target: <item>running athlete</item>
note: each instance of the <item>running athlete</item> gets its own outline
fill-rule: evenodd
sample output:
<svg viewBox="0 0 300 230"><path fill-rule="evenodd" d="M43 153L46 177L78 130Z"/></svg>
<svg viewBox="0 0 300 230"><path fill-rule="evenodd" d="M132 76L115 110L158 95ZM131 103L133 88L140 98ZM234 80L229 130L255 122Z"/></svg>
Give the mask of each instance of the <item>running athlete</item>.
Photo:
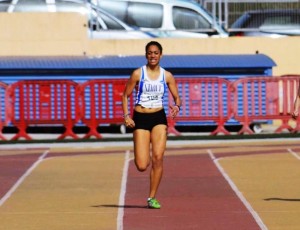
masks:
<svg viewBox="0 0 300 230"><path fill-rule="evenodd" d="M161 44L155 41L151 41L145 46L147 64L133 71L127 83L122 97L124 117L124 122L126 127L133 128L133 136L135 163L138 170L144 172L151 164L150 179L150 189L147 203L149 208L158 209L162 207L156 198L156 194L163 174L163 159L166 146L167 136L167 117L163 106L164 94L168 88L173 97L174 104L170 106L170 116L174 119L180 111L181 102L174 76L160 66L160 60L162 56L162 48ZM128 110L128 98L132 93L136 86L136 96L135 105L132 118Z"/></svg>

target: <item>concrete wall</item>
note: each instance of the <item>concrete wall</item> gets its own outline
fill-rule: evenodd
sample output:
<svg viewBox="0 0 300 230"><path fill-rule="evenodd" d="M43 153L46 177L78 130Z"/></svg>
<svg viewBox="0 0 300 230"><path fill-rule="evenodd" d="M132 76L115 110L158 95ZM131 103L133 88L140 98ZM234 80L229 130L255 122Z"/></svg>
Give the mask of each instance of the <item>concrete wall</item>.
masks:
<svg viewBox="0 0 300 230"><path fill-rule="evenodd" d="M67 13L57 13L53 14L49 13L0 13L0 56L14 56L23 55L27 56L38 55L83 55L83 51L86 50L87 35L86 18L79 14Z"/></svg>
<svg viewBox="0 0 300 230"><path fill-rule="evenodd" d="M274 69L273 74L275 75L292 74L300 74L300 66L299 62L300 48L300 37L270 38L264 38L258 37L254 38L246 37L237 37L235 38L231 37L229 38L220 38L198 39L157 39L163 46L165 54L255 54L256 51L267 55L275 61L277 65ZM109 54L128 55L137 54L139 55L144 54L144 47L147 41L143 40L138 40L136 41L92 41L88 42L88 48L87 53L90 55L102 55Z"/></svg>
<svg viewBox="0 0 300 230"><path fill-rule="evenodd" d="M138 39L132 40L92 40L88 38L85 16L73 13L0 13L0 53L1 56L64 55L89 55L93 56L106 55L140 55L144 54L144 47L147 42L151 40ZM300 52L300 37L269 38L255 37L257 38L245 37L236 37L234 38L183 39L167 38L157 39L163 46L165 54L253 54L258 51L269 56L275 61L277 65L274 69L274 75L291 74L300 74L300 66L298 63Z"/></svg>

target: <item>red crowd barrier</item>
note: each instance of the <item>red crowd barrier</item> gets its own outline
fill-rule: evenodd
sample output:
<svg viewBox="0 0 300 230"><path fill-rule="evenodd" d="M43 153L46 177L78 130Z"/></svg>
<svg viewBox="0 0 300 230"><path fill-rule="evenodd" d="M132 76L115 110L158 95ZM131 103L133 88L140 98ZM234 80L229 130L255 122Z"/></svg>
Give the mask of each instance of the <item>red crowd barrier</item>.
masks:
<svg viewBox="0 0 300 230"><path fill-rule="evenodd" d="M273 120L278 119L282 121L282 124L275 131L276 134L287 128L290 132L300 130L297 124L296 130L291 127L288 123L291 118L291 114L293 107L294 101L296 97L300 78L296 77L248 77L246 78L242 78L234 82L232 86L233 92L233 114L234 118L243 124L242 128L237 134L241 134L247 133L252 134L253 132L248 125L257 120Z"/></svg>
<svg viewBox="0 0 300 230"><path fill-rule="evenodd" d="M169 118L169 133L172 133L176 135L181 135L175 128L175 122L190 122L195 121L199 122L202 121L215 123L218 127L209 135L217 135L218 133L222 133L226 135L230 134L228 130L224 127L226 121L230 118L231 114L230 95L229 89L230 83L228 80L220 78L206 77L202 78L180 78L176 79L182 101L181 110L175 121ZM171 96L170 94L168 99L172 102Z"/></svg>
<svg viewBox="0 0 300 230"><path fill-rule="evenodd" d="M99 79L87 81L80 86L80 98L82 106L81 109L81 119L85 125L89 127L89 132L83 138L88 138L94 136L97 138L101 138L101 135L96 128L100 125L111 124L121 124L124 122L122 106L122 94L124 90L127 79ZM133 99L132 96L129 100L129 111L133 111Z"/></svg>
<svg viewBox="0 0 300 230"><path fill-rule="evenodd" d="M77 122L83 122L90 130L83 138L94 136L99 139L103 136L97 130L100 125L123 124L122 95L127 79L96 79L79 84L68 80L36 80L20 81L8 86L0 83L0 139L5 139L1 132L3 128L9 121L19 129L18 133L11 139L15 140L20 138L31 139L26 131L27 127L34 125L63 125L66 130L58 139L62 139L68 136L78 138L72 129ZM182 106L179 114L174 121L168 115L168 132L177 135L181 135L175 128L175 124L196 122L199 126L201 122L214 124L218 127L210 134L215 135L222 133L226 135L230 134L224 125L228 121L233 119L242 124L239 134L254 133L249 126L257 121L281 120L283 124L274 132L278 133L285 129L297 133L300 129L300 118L298 119L296 128L292 128L288 123L291 117L294 101L298 92L300 77L286 76L284 77L251 77L241 78L233 82L218 77L188 78L177 78L179 93L182 99ZM164 105L167 113L169 113L169 104L174 104L171 94L167 92L167 99ZM132 112L134 105L133 94L129 99L129 111Z"/></svg>
<svg viewBox="0 0 300 230"><path fill-rule="evenodd" d="M11 107L10 106L8 102L9 102L7 96L7 86L5 83L1 82L0 83L0 139L5 140L6 140L2 132L4 126L8 124L9 120L9 111Z"/></svg>
<svg viewBox="0 0 300 230"><path fill-rule="evenodd" d="M210 135L217 135L218 133L231 134L225 129L224 125L230 115L229 96L229 81L221 78L178 78L177 81L178 86L183 102L179 116L174 120L168 117L168 132L177 135L181 135L175 128L175 122L208 121L213 122L217 124L217 128ZM82 107L81 110L81 119L85 125L89 127L89 131L83 138L88 138L94 135L97 139L102 137L97 129L99 125L112 124L122 124L124 121L122 115L123 115L122 104L122 95L127 79L115 79L111 80L107 79L97 79L88 81L80 85L80 99ZM134 106L134 100L132 95L129 99L129 111L132 111ZM168 113L168 105L174 102L170 94L168 94L169 101L166 102L166 109Z"/></svg>
<svg viewBox="0 0 300 230"><path fill-rule="evenodd" d="M39 125L43 124L48 125L63 125L65 128L65 132L57 138L59 139L63 139L68 136L70 136L76 139L79 137L72 131L73 126L79 119L78 100L77 83L67 80L23 80L25 81L20 81L13 84L8 88L9 95L13 104L12 109L12 123L20 130L12 139L13 141L22 137L26 139L32 139L26 131L27 127L31 125Z"/></svg>
<svg viewBox="0 0 300 230"><path fill-rule="evenodd" d="M279 99L283 98L281 99L283 100L279 100L279 112L281 119L282 123L280 127L275 130L275 133L279 133L283 131L285 129L289 130L291 132L296 132L300 131L299 122L297 122L297 126L294 128L289 125L289 120L291 120L291 114L293 111L293 107L295 99L298 93L298 89L299 83L300 78L296 77L281 77L278 84L279 90Z"/></svg>

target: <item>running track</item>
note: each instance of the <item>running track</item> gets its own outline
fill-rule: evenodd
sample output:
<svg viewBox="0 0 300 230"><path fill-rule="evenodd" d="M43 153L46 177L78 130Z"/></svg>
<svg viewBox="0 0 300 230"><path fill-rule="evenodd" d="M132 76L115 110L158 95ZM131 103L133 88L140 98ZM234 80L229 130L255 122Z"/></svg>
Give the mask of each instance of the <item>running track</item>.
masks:
<svg viewBox="0 0 300 230"><path fill-rule="evenodd" d="M218 163L218 155L208 154L176 155L168 155L165 159L164 176L159 191L159 199L163 206L161 210L150 210L146 208L146 195L148 190L149 182L148 173L138 173L135 167L133 161L129 161L126 188L126 192L123 204L119 204L119 208L123 213L121 220L119 220L119 229L132 230L146 230L150 229L167 230L180 230L199 229L210 230L214 229L219 230L246 230L267 229L253 210L238 195L233 185L227 179L221 167ZM7 193L32 165L38 161L45 149L41 149L41 155L37 154L8 155L0 156L0 194L1 204L6 201L2 199ZM236 155L229 152L221 157L229 157ZM266 151L259 154L270 154L275 151ZM246 152L243 154L257 154L257 152ZM98 152L94 154L105 154L109 152ZM57 153L51 157L59 157ZM47 157L51 156L50 152Z"/></svg>
<svg viewBox="0 0 300 230"><path fill-rule="evenodd" d="M159 197L163 206L161 210L149 210L145 208L145 191L148 191L148 175L142 176L136 171L133 161L130 163L126 197L124 221L124 230L148 230L152 229L163 230L180 230L197 229L210 230L214 229L221 230L255 230L261 229L245 206L237 196L219 171L209 155L196 155L170 156L165 159L165 174L159 192Z"/></svg>

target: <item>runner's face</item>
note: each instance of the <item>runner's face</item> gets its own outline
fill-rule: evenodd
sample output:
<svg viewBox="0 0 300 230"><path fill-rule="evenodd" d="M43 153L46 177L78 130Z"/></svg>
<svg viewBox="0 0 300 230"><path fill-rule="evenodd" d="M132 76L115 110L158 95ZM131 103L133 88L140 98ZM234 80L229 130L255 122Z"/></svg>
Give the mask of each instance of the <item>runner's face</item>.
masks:
<svg viewBox="0 0 300 230"><path fill-rule="evenodd" d="M158 65L161 57L161 53L158 47L154 45L153 45L149 47L146 53L146 57L148 61L148 64L154 66L154 65Z"/></svg>

